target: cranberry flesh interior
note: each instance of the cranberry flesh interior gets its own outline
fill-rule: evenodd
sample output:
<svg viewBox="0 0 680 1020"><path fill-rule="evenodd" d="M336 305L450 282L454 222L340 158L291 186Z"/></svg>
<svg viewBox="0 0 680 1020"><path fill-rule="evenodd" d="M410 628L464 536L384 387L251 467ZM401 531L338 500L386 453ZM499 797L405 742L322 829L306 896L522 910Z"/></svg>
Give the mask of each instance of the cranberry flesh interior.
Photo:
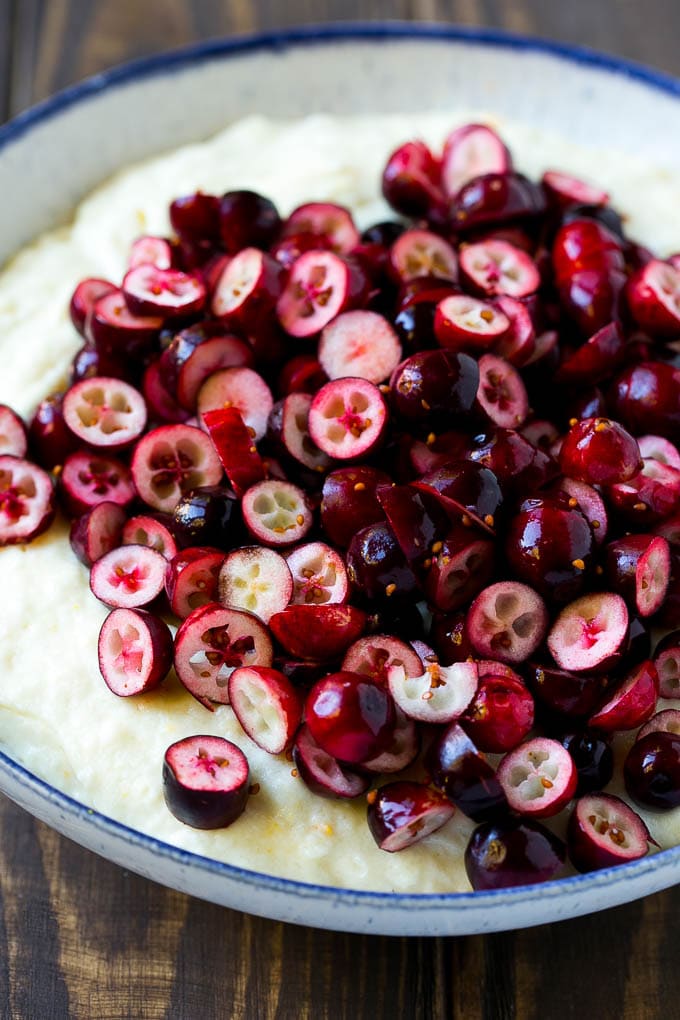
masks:
<svg viewBox="0 0 680 1020"><path fill-rule="evenodd" d="M600 793L592 793L579 798L570 818L568 830L568 849L570 860L580 872L589 872L644 857L648 851L649 833L643 821L630 807L617 797Z"/></svg>

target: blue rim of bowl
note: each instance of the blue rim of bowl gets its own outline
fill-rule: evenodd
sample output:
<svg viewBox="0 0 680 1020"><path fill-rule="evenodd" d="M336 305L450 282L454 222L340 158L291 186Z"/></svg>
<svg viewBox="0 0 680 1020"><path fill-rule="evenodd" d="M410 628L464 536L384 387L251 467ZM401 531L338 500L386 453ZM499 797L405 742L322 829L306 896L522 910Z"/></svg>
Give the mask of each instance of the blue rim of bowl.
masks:
<svg viewBox="0 0 680 1020"><path fill-rule="evenodd" d="M20 114L0 129L0 151L31 129L77 103L96 97L101 91L157 75L181 71L199 63L266 50L279 53L294 47L358 41L383 42L405 39L474 43L503 50L537 52L627 78L680 99L680 80L639 64L587 48L501 31L440 24L423 24L394 21L370 23L345 22L328 25L312 25L281 32L269 32L201 43L120 65L68 88ZM0 770L16 784L97 831L186 867L223 876L240 883L305 899L332 901L388 909L398 908L477 910L491 904L495 908L568 894L578 895L600 886L609 888L680 862L680 845L626 864L588 874L576 875L540 884L486 891L439 893L408 893L376 892L301 882L249 870L187 851L136 830L85 805L41 779L0 750Z"/></svg>

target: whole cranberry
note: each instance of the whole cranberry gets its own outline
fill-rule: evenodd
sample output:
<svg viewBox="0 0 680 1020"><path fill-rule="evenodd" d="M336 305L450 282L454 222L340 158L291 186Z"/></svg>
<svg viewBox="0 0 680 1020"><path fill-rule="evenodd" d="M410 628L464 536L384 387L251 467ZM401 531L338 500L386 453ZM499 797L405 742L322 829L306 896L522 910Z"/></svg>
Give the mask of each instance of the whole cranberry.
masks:
<svg viewBox="0 0 680 1020"><path fill-rule="evenodd" d="M281 220L275 205L267 198L255 192L247 190L237 190L225 193L220 200L219 215L220 233L223 245L231 255L247 247L253 246L264 250L271 245L280 228Z"/></svg>
<svg viewBox="0 0 680 1020"><path fill-rule="evenodd" d="M390 381L390 398L395 415L408 423L426 423L435 428L452 424L458 419L469 414L474 405L479 382L479 369L475 360L466 354L441 349L421 351L411 356L397 366Z"/></svg>
<svg viewBox="0 0 680 1020"><path fill-rule="evenodd" d="M645 362L631 366L619 375L614 384L611 396L612 412L635 435L652 434L662 436L676 443L680 443L680 368L664 362Z"/></svg>
<svg viewBox="0 0 680 1020"><path fill-rule="evenodd" d="M458 610L458 612L433 617L429 638L438 655L442 665L448 666L455 662L462 662L475 654L465 627L466 613Z"/></svg>
<svg viewBox="0 0 680 1020"><path fill-rule="evenodd" d="M474 890L496 889L540 883L549 880L563 867L566 855L564 842L538 822L520 818L484 823L474 830L465 852L465 867L470 882Z"/></svg>
<svg viewBox="0 0 680 1020"><path fill-rule="evenodd" d="M322 678L311 688L305 703L305 720L314 739L321 748L338 760L349 763L359 763L370 760L386 748L392 739L395 721L394 705L384 685L367 676L346 671L341 671Z"/></svg>
<svg viewBox="0 0 680 1020"><path fill-rule="evenodd" d="M170 221L174 230L182 240L193 242L202 242L206 241L216 244L219 240L219 212L220 202L216 196L199 191L189 195L179 197L170 204Z"/></svg>
<svg viewBox="0 0 680 1020"><path fill-rule="evenodd" d="M618 422L601 417L580 420L573 424L563 441L560 452L560 465L564 476L594 485L606 485L627 481L639 472L643 466L637 441Z"/></svg>
<svg viewBox="0 0 680 1020"><path fill-rule="evenodd" d="M594 542L590 526L579 509L569 507L568 503L550 499L532 499L526 501L509 523L505 541L505 553L514 574L546 598L558 603L565 603L577 597L583 589L593 563Z"/></svg>
<svg viewBox="0 0 680 1020"><path fill-rule="evenodd" d="M653 732L634 743L624 762L624 779L627 792L635 802L641 805L663 810L677 807L680 803L680 736L671 732Z"/></svg>
<svg viewBox="0 0 680 1020"><path fill-rule="evenodd" d="M563 225L557 233L553 246L552 254L555 276L558 283L568 280L576 273L582 271L595 271L599 273L605 273L611 270L625 271L625 263L621 241L606 227L590 218L575 219Z"/></svg>

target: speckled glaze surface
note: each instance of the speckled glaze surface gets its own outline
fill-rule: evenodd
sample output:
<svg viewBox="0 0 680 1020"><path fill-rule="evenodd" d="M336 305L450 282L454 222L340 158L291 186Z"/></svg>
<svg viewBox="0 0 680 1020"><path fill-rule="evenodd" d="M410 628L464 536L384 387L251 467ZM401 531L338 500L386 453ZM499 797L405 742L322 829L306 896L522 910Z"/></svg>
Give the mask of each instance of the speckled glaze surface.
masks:
<svg viewBox="0 0 680 1020"><path fill-rule="evenodd" d="M0 131L0 190L11 198L0 235L0 262L36 235L66 219L78 199L120 166L209 135L231 120L254 112L290 118L316 111L335 113L408 111L423 108L423 91L410 88L412 80L427 81L427 107L444 110L458 107L487 109L558 131L584 145L591 139L623 152L635 153L643 136L649 161L676 171L680 163L680 82L594 53L498 34L433 27L348 25L208 45L131 65L91 80L26 113ZM445 935L495 931L544 923L602 909L666 888L680 879L680 847L619 868L537 886L497 892L420 895L357 892L295 882L232 867L175 848L134 831L79 804L0 753L0 788L18 804L77 842L134 871L182 891L233 908L291 922L346 931L408 935Z"/></svg>

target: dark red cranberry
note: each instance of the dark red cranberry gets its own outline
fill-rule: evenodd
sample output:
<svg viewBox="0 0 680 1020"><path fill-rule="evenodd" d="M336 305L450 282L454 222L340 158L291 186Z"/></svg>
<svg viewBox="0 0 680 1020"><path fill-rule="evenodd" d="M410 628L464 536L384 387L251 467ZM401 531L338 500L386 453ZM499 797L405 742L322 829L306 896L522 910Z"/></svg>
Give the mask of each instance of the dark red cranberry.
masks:
<svg viewBox="0 0 680 1020"><path fill-rule="evenodd" d="M211 486L193 489L182 496L172 512L172 532L179 547L210 546L225 549L233 548L245 538L239 502L229 488L221 486Z"/></svg>
<svg viewBox="0 0 680 1020"><path fill-rule="evenodd" d="M653 434L669 439L677 444L680 440L680 368L664 362L644 362L629 367L616 378L611 395L612 412L634 435Z"/></svg>
<svg viewBox="0 0 680 1020"><path fill-rule="evenodd" d="M559 282L558 290L561 307L573 321L584 336L588 336L603 328L614 319L620 317L623 292L627 277L624 272L617 270L602 271L593 269L586 269L577 271Z"/></svg>
<svg viewBox="0 0 680 1020"><path fill-rule="evenodd" d="M486 228L534 220L545 212L546 202L543 190L521 174L507 173L489 173L472 179L461 188L452 200L450 207L450 222L454 231L461 235L479 227Z"/></svg>
<svg viewBox="0 0 680 1020"><path fill-rule="evenodd" d="M64 421L62 406L64 393L55 393L41 400L30 423L28 432L31 454L39 465L51 469L64 463L66 457L78 447L78 441Z"/></svg>
<svg viewBox="0 0 680 1020"><path fill-rule="evenodd" d="M571 220L561 227L554 241L552 254L555 276L558 283L573 277L575 273L582 271L594 271L601 275L611 270L624 271L625 265L620 239L614 235L611 231L594 220L586 218Z"/></svg>
<svg viewBox="0 0 680 1020"><path fill-rule="evenodd" d="M385 519L385 515L376 493L378 486L391 484L391 480L387 474L372 467L360 465L356 467L339 468L326 476L323 487L320 510L322 527L332 542L342 547L347 547L358 532L362 529Z"/></svg>
<svg viewBox="0 0 680 1020"><path fill-rule="evenodd" d="M506 798L496 777L495 771L458 723L453 723L431 744L424 758L424 765L434 785L448 796L462 812L478 822L503 813L507 806Z"/></svg>
<svg viewBox="0 0 680 1020"><path fill-rule="evenodd" d="M476 437L471 450L467 455L469 459L490 469L498 480L505 497L519 496L523 497L526 493L542 488L559 474L559 469L553 458L546 452L537 448L517 431L498 427L491 432Z"/></svg>
<svg viewBox="0 0 680 1020"><path fill-rule="evenodd" d="M445 202L440 183L441 164L424 142L416 140L407 142L394 151L389 157L385 166L382 179L382 193L394 210L410 218L443 219Z"/></svg>
<svg viewBox="0 0 680 1020"><path fill-rule="evenodd" d="M516 577L530 585L547 599L560 603L566 603L579 595L585 586L593 563L594 543L590 526L580 510L552 499L531 499L522 504L520 511L509 522L505 542L505 554Z"/></svg>
<svg viewBox="0 0 680 1020"><path fill-rule="evenodd" d="M546 706L553 712L561 716L580 718L587 716L600 704L608 686L606 677L584 673L574 673L552 666L528 664L524 670L530 688L539 702Z"/></svg>
<svg viewBox="0 0 680 1020"><path fill-rule="evenodd" d="M200 191L189 195L176 198L170 205L169 214L172 227L182 240L193 242L209 242L213 245L218 243L220 237L219 220L220 200L215 196Z"/></svg>
<svg viewBox="0 0 680 1020"><path fill-rule="evenodd" d="M549 830L537 822L527 819L508 819L501 822L487 822L475 829L466 848L465 857L466 872L473 888L477 890L488 890L535 884L550 880L563 867L566 854L564 843Z"/></svg>
<svg viewBox="0 0 680 1020"><path fill-rule="evenodd" d="M667 810L680 805L680 736L671 732L653 732L639 740L632 746L624 762L624 779L627 792L636 803L659 810Z"/></svg>
<svg viewBox="0 0 680 1020"><path fill-rule="evenodd" d="M379 221L371 225L364 230L361 235L361 241L366 244L377 244L383 247L389 248L405 230L404 224L395 220Z"/></svg>
<svg viewBox="0 0 680 1020"><path fill-rule="evenodd" d="M586 730L568 734L561 738L562 744L571 756L577 769L577 796L601 790L607 786L613 776L614 766L614 756L610 745L599 732Z"/></svg>
<svg viewBox="0 0 680 1020"><path fill-rule="evenodd" d="M466 354L443 350L429 350L417 353L400 364L395 370L390 381L390 397L395 414L409 423L426 423L433 428L449 426L469 413L473 409L479 381L479 371L476 361Z"/></svg>
<svg viewBox="0 0 680 1020"><path fill-rule="evenodd" d="M346 565L349 578L355 593L364 599L384 601L390 599L398 602L402 597L413 594L417 587L417 580L402 551L392 529L387 522L377 522L361 529L352 539L347 551Z"/></svg>
<svg viewBox="0 0 680 1020"><path fill-rule="evenodd" d="M469 639L465 625L466 619L466 612L457 612L434 617L432 623L430 634L430 639L439 657L440 662L446 666L456 662L461 662L476 655L474 649Z"/></svg>
<svg viewBox="0 0 680 1020"><path fill-rule="evenodd" d="M637 442L619 423L607 418L590 418L574 423L564 440L560 452L560 466L567 477L593 484L612 484L629 480L642 468L642 462Z"/></svg>
<svg viewBox="0 0 680 1020"><path fill-rule="evenodd" d="M394 705L384 686L369 677L342 670L327 676L316 683L309 693L305 703L305 720L314 739L321 748L338 760L351 764L369 760L385 749L391 740L395 719Z"/></svg>
<svg viewBox="0 0 680 1020"><path fill-rule="evenodd" d="M504 753L518 746L528 734L534 724L534 701L529 691L520 680L503 675L489 675L481 679L478 691L459 722L480 750L489 753Z"/></svg>
<svg viewBox="0 0 680 1020"><path fill-rule="evenodd" d="M268 248L274 239L281 225L281 220L275 205L267 198L255 192L247 190L238 190L225 193L219 202L219 226L222 243L229 254L234 254L247 247Z"/></svg>

